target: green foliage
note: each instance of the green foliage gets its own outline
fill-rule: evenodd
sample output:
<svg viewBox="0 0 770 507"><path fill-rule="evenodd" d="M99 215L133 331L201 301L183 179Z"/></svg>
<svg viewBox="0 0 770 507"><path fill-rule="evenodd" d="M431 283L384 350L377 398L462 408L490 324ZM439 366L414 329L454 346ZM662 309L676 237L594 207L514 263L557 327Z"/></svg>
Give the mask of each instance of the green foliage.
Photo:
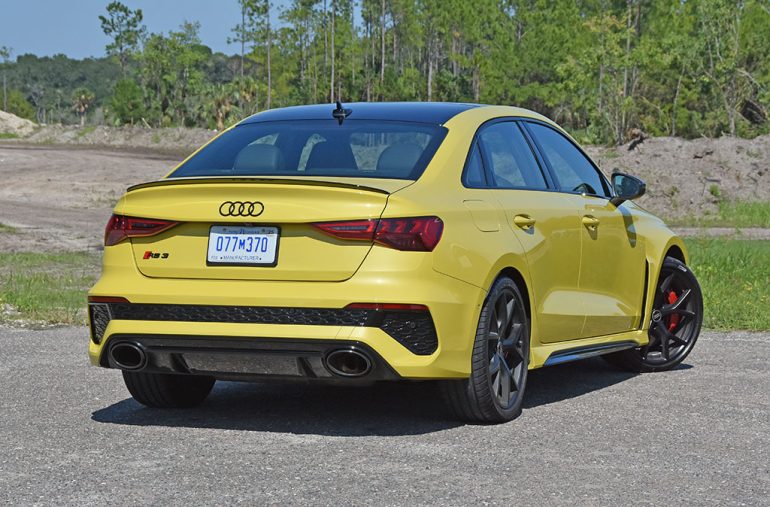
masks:
<svg viewBox="0 0 770 507"><path fill-rule="evenodd" d="M711 184L708 189L710 194L714 197L718 199L721 197L721 192L720 187L716 184Z"/></svg>
<svg viewBox="0 0 770 507"><path fill-rule="evenodd" d="M7 112L11 113L17 116L28 119L33 120L35 119L35 109L26 99L20 91L16 89L7 90L7 104L8 102Z"/></svg>
<svg viewBox="0 0 770 507"><path fill-rule="evenodd" d="M708 328L766 330L770 329L770 312L766 311L770 303L770 265L767 261L770 257L770 241L761 241L722 239L687 239L686 243L691 257L691 264L701 286L704 297L704 325Z"/></svg>
<svg viewBox="0 0 770 507"><path fill-rule="evenodd" d="M116 83L110 102L109 114L113 118L116 125L133 125L139 123L146 114L144 99L142 90L134 80L130 79L123 79Z"/></svg>
<svg viewBox="0 0 770 507"><path fill-rule="evenodd" d="M39 123L74 123L79 121L78 115L72 108L71 97L76 88L84 87L92 91L96 98L91 107L92 111L101 106L101 101L110 97L114 84L120 76L120 67L110 58L74 60L63 55L55 55L51 57L38 57L27 53L17 57L15 62L7 65L7 88L19 90L27 102L32 105L34 112L32 119Z"/></svg>
<svg viewBox="0 0 770 507"><path fill-rule="evenodd" d="M106 48L108 55L117 57L119 64L124 75L130 57L137 52L141 41L147 30L142 24L143 14L141 9L131 10L123 4L117 1L113 1L107 5L107 17L99 15L102 31L113 40Z"/></svg>

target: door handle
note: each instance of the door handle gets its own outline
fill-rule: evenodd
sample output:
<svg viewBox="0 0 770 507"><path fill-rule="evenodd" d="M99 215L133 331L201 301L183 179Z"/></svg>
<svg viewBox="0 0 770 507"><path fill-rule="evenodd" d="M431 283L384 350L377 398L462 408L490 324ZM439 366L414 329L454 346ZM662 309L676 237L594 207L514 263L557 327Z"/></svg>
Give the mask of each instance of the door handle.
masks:
<svg viewBox="0 0 770 507"><path fill-rule="evenodd" d="M536 220L531 217L527 215L515 215L513 219L514 224L519 227L523 229L527 230L531 228L536 224Z"/></svg>
<svg viewBox="0 0 770 507"><path fill-rule="evenodd" d="M596 229L600 223L600 220L593 216L590 215L586 215L582 217L582 221L583 225L590 229Z"/></svg>

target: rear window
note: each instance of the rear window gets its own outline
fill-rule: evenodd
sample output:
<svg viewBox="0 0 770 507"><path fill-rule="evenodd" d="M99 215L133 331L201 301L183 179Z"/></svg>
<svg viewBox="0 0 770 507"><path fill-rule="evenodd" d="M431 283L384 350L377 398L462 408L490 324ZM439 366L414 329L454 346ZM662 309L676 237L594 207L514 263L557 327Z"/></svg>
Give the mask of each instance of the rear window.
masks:
<svg viewBox="0 0 770 507"><path fill-rule="evenodd" d="M403 122L354 120L348 119L340 126L336 120L288 121L265 122L240 125L218 137L175 171L168 177L279 176L324 176L404 179L417 180L422 173L448 131L444 128L434 125Z"/></svg>

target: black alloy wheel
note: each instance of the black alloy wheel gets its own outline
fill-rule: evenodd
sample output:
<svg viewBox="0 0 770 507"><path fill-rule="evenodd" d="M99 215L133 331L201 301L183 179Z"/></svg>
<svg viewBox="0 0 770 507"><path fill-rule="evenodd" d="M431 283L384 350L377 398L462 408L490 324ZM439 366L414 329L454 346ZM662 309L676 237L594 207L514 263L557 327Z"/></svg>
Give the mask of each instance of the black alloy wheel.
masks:
<svg viewBox="0 0 770 507"><path fill-rule="evenodd" d="M694 275L687 266L678 260L667 257L661 269L653 302L649 330L649 343L645 346L604 356L608 361L617 366L634 371L647 372L670 370L680 364L692 350L700 333L703 316L703 305L701 289Z"/></svg>
<svg viewBox="0 0 770 507"><path fill-rule="evenodd" d="M528 373L530 333L527 312L518 286L509 277L502 277L493 284L482 309L477 329L471 362L471 374L469 379L444 381L444 392L449 404L460 419L475 422L490 423L510 421L521 413L521 407Z"/></svg>
<svg viewBox="0 0 770 507"><path fill-rule="evenodd" d="M511 288L504 288L498 296L493 307L492 317L489 321L489 327L487 334L488 354L489 358L488 375L491 390L501 408L507 409L514 405L518 396L523 389L527 361L525 357L525 332L527 328L525 311Z"/></svg>

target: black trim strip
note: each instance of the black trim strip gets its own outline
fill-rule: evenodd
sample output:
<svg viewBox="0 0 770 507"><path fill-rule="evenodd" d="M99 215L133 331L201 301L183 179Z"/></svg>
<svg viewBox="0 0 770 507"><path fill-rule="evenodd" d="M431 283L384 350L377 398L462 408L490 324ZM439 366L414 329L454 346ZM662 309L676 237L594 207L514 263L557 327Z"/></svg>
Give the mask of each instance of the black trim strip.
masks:
<svg viewBox="0 0 770 507"><path fill-rule="evenodd" d="M631 341L621 341L612 343L579 347L557 351L551 354L545 362L543 366L549 366L584 359L590 357L606 354L623 350L640 347L638 343Z"/></svg>
<svg viewBox="0 0 770 507"><path fill-rule="evenodd" d="M175 185L224 183L241 184L245 183L260 184L269 183L278 184L331 187L364 190L389 195L391 192L379 188L356 184L318 180L307 179L303 178L302 180L290 178L240 177L177 177L142 183L128 187L127 192L154 187ZM405 186L414 182L408 180L404 180Z"/></svg>

